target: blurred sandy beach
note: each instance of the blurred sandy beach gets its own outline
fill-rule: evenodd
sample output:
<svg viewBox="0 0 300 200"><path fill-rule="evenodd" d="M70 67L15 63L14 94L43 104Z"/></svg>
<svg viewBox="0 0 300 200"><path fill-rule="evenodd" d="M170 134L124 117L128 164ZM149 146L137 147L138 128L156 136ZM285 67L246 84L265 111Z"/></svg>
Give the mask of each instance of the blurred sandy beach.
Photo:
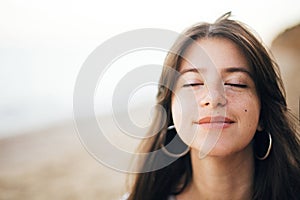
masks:
<svg viewBox="0 0 300 200"><path fill-rule="evenodd" d="M73 121L69 121L50 128L7 138L0 140L0 199L7 200L24 199L36 200L47 199L68 199L72 200L81 199L119 199L122 194L126 191L125 182L126 174L108 168L102 165L89 155L82 145L76 133L75 125Z"/></svg>

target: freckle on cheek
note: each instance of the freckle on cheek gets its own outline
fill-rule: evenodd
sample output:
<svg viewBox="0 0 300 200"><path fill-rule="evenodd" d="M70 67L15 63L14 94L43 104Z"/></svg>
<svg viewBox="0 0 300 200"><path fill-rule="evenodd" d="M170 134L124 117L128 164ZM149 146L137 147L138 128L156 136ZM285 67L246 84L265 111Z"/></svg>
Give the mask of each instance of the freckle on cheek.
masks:
<svg viewBox="0 0 300 200"><path fill-rule="evenodd" d="M246 112L247 112L247 109L243 110Z"/></svg>

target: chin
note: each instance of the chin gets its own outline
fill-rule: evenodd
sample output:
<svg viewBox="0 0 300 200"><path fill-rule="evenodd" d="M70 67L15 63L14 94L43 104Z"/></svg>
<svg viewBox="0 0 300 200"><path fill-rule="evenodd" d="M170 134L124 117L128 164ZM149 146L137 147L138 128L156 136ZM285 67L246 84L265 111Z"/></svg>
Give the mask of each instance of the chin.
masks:
<svg viewBox="0 0 300 200"><path fill-rule="evenodd" d="M235 155L245 151L250 153L252 153L247 150L248 146L252 147L250 146L252 145L238 146L233 146L234 142L229 142L229 144L220 143L220 141L218 141L215 145L211 144L207 144L204 146L200 144L204 144L202 143L197 143L200 145L195 145L195 143L194 142L191 146L191 149L196 151L199 155L204 158L208 156L211 157L225 157Z"/></svg>

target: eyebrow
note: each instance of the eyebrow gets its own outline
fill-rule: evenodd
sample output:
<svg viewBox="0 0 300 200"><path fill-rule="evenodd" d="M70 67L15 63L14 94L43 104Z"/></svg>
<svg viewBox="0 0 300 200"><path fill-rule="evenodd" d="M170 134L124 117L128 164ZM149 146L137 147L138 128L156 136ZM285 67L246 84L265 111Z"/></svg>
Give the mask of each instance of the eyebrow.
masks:
<svg viewBox="0 0 300 200"><path fill-rule="evenodd" d="M181 76L182 75L189 72L199 73L200 72L205 70L202 68L190 68L188 69L187 69L180 71Z"/></svg>
<svg viewBox="0 0 300 200"><path fill-rule="evenodd" d="M230 68L226 68L221 71L224 71L226 73L230 73L239 72L247 74L249 77L253 79L253 77L252 73L248 70L242 67L228 67Z"/></svg>
<svg viewBox="0 0 300 200"><path fill-rule="evenodd" d="M239 72L247 74L250 78L253 78L253 76L251 72L246 69L242 67L228 67L230 68L226 68L221 71L227 73L232 73ZM202 68L191 68L183 70L180 72L180 76L186 73L191 72L197 73L206 71L206 69Z"/></svg>

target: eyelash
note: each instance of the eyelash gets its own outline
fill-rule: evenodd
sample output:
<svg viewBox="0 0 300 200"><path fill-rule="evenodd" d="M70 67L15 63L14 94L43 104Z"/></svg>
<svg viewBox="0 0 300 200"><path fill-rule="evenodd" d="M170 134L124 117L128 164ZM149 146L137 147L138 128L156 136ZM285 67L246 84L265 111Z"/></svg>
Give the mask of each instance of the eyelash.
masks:
<svg viewBox="0 0 300 200"><path fill-rule="evenodd" d="M234 87L243 88L247 88L247 85L245 84L236 84L230 83L226 83L223 85L228 85Z"/></svg>
<svg viewBox="0 0 300 200"><path fill-rule="evenodd" d="M243 88L247 88L247 85L243 84L238 84L228 83L223 84L226 85L234 87ZM184 84L183 87L194 87L202 85L205 85L202 83L192 83L190 84Z"/></svg>
<svg viewBox="0 0 300 200"><path fill-rule="evenodd" d="M204 85L203 83L191 83L189 84L184 84L183 87L193 87L197 86Z"/></svg>

